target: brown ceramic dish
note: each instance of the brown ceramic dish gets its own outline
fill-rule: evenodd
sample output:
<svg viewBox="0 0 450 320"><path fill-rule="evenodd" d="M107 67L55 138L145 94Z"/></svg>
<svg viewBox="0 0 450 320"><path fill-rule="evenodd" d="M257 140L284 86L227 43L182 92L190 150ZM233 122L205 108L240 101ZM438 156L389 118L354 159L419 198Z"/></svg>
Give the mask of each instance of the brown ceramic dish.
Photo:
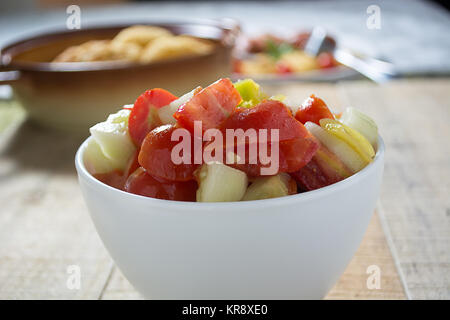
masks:
<svg viewBox="0 0 450 320"><path fill-rule="evenodd" d="M11 84L15 98L24 106L32 119L44 125L69 130L84 130L91 125L103 120L108 114L113 112L125 104L133 103L137 96L148 88L158 87L165 88L177 95L187 92L199 85L206 85L221 77L230 76L232 69L232 49L239 28L236 23L230 20L217 21L186 22L172 23L150 23L134 22L126 25L104 26L71 31L53 32L19 41L4 47L0 52L0 84ZM122 29L135 24L155 25L166 28L176 34L186 34L212 40L215 44L215 50L207 55L182 58L143 65L129 62L85 62L51 63L52 59L67 47L95 39L111 39Z"/></svg>

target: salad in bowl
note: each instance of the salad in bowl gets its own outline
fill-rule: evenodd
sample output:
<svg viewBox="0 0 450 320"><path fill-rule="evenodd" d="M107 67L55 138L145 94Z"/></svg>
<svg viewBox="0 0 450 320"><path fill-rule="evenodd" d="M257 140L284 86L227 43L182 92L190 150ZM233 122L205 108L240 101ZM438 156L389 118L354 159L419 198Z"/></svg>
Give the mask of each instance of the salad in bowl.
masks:
<svg viewBox="0 0 450 320"><path fill-rule="evenodd" d="M108 185L127 192L148 197L175 201L222 202L258 200L286 196L322 188L348 178L372 162L377 149L378 137L377 125L371 118L354 108L348 108L340 115L333 114L324 101L313 94L300 105L294 105L283 95L269 96L250 78L233 83L225 77L204 88L199 87L179 97L163 89L157 88L148 90L138 97L133 105L127 105L90 129L91 136L84 153L84 161L87 169L95 178Z"/></svg>
<svg viewBox="0 0 450 320"><path fill-rule="evenodd" d="M384 146L373 120L356 109L349 108L339 115L333 114L322 99L312 95L301 104L295 105L282 95L268 96L255 81L247 79L233 83L228 79L222 79L204 88L197 88L179 97L159 88L146 91L131 105L127 105L90 129L91 135L80 147L75 160L81 191L99 235L118 267L135 288L146 298L157 299L318 299L324 297L341 275L360 244L375 207L381 184L384 162Z"/></svg>

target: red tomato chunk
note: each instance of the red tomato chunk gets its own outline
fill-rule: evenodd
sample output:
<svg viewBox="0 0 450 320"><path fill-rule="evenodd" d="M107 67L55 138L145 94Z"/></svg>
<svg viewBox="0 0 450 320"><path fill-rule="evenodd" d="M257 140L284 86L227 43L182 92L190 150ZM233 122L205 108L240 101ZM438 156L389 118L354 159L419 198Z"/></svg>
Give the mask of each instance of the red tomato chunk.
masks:
<svg viewBox="0 0 450 320"><path fill-rule="evenodd" d="M132 174L130 176L126 182L125 187L125 191L135 194L160 199L182 201L196 201L197 182L193 180L184 182L170 181L164 179L151 176L141 167Z"/></svg>
<svg viewBox="0 0 450 320"><path fill-rule="evenodd" d="M172 161L172 148L177 145L180 141L171 141L172 132L177 129L181 129L175 125L164 125L152 130L145 138L142 144L138 159L141 166L152 176L174 181L186 181L194 179L194 172L198 165L199 164L194 164L194 139L193 135L190 135L191 141L191 151L189 155L186 156L190 158L189 163L183 163L177 164Z"/></svg>
<svg viewBox="0 0 450 320"><path fill-rule="evenodd" d="M271 143L277 143L276 139L270 135L270 129L278 129L279 131L279 166L278 172L292 172L298 170L309 162L318 148L318 143L302 124L293 118L288 108L282 102L271 100L267 100L252 108L239 110L232 114L223 124L222 129L225 135L226 129L255 129L258 134L258 129L267 129L268 141L267 145L268 155L272 153ZM246 141L246 157L245 164L229 164L232 166L247 173L249 176L259 176L261 173L261 167L269 167L269 164L264 165L259 161L255 164L250 163L249 158L249 148L252 143L260 143L264 141ZM226 150L225 155L230 151L236 152L236 148L233 150Z"/></svg>
<svg viewBox="0 0 450 320"><path fill-rule="evenodd" d="M181 106L174 115L175 118L181 126L193 132L194 128L194 121L201 121L203 132L211 128L218 128L221 124L233 111L241 101L241 97L239 93L235 88L233 84L228 78L218 80L218 81L203 89L192 97L188 102Z"/></svg>
<svg viewBox="0 0 450 320"><path fill-rule="evenodd" d="M129 117L128 128L131 137L136 146L140 146L145 137L154 127L158 125L158 118L156 114L156 110L164 106L177 99L177 97L163 89L156 88L154 89L148 90L139 96L135 102Z"/></svg>
<svg viewBox="0 0 450 320"><path fill-rule="evenodd" d="M334 119L333 115L323 100L319 98L312 94L309 98L304 101L302 105L296 113L295 118L303 124L309 121L313 122L320 125L319 120L325 118Z"/></svg>

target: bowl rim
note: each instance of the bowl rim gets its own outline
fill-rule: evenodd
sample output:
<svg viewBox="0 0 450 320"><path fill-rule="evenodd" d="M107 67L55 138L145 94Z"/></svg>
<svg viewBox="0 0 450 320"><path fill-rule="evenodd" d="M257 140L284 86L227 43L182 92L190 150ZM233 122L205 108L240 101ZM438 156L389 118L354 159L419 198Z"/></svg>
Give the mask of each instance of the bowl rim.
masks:
<svg viewBox="0 0 450 320"><path fill-rule="evenodd" d="M88 137L80 146L75 155L75 166L80 180L82 179L90 185L96 188L103 188L108 191L114 193L119 197L131 198L135 201L139 201L146 202L149 206L165 208L169 207L173 208L193 210L203 210L215 212L211 210L219 207L229 209L237 208L244 209L251 209L263 207L274 207L293 203L298 204L316 199L324 198L331 193L348 188L372 173L380 163L384 164L385 145L381 136L378 136L378 142L377 151L372 162L358 172L345 179L338 182L322 188L310 191L282 197L257 200L247 201L219 202L195 202L168 200L158 199L134 194L114 188L98 180L89 173L84 164L83 157L88 141L93 137Z"/></svg>
<svg viewBox="0 0 450 320"><path fill-rule="evenodd" d="M151 68L161 66L175 62L185 63L213 56L220 50L216 46L214 50L208 54L187 56L173 59L158 61L153 63L143 64L127 61L105 61L83 62L29 62L25 61L13 62L9 51L19 48L28 44L50 39L74 35L78 33L98 31L112 29L122 29L136 25L145 25L167 27L174 27L186 25L192 25L205 26L219 29L223 32L227 33L239 32L240 28L240 23L236 20L231 18L213 19L187 19L173 20L169 19L159 20L155 19L122 21L118 22L108 22L89 24L81 29L69 30L61 28L50 28L36 32L30 32L23 36L13 40L11 40L0 47L0 69L24 71L59 72L86 72L107 71L140 68ZM213 40L219 43L225 48L231 49L235 44L224 41L223 36ZM194 37L203 38L200 35Z"/></svg>

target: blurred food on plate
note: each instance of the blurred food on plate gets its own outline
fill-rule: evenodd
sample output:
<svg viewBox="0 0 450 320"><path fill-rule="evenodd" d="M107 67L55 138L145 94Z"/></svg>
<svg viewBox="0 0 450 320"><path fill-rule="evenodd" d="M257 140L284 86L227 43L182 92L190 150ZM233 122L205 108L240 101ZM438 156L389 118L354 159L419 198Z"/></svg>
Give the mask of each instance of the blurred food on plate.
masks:
<svg viewBox="0 0 450 320"><path fill-rule="evenodd" d="M241 57L237 56L234 65L235 73L245 75L277 75L296 74L308 71L333 68L339 65L330 52L321 52L317 57L307 54L304 50L305 45L310 34L309 32L302 32L291 38L283 38L270 34L266 34L256 38L248 39L244 54ZM335 40L330 38L333 42Z"/></svg>
<svg viewBox="0 0 450 320"><path fill-rule="evenodd" d="M53 62L78 62L111 61L118 60L142 63L149 63L164 60L188 56L203 55L211 53L215 47L210 41L186 35L175 35L167 29L155 26L135 25L122 30L112 40L91 40L78 45L69 47L54 58Z"/></svg>

